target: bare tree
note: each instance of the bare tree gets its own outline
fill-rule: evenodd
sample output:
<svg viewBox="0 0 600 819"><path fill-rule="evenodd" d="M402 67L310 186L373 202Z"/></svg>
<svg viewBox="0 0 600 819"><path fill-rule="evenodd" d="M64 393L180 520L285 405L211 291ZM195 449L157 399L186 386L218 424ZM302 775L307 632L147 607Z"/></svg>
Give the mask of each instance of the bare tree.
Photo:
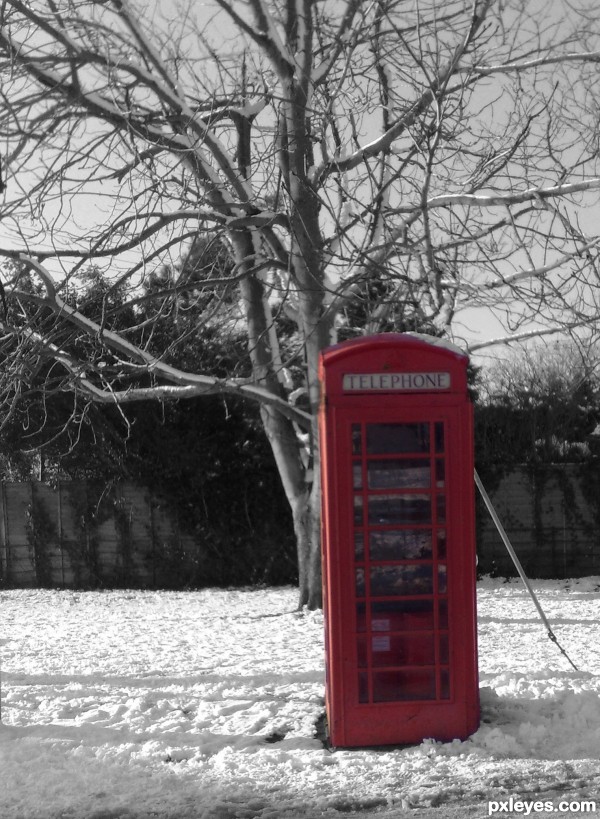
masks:
<svg viewBox="0 0 600 819"><path fill-rule="evenodd" d="M295 0L216 0L205 5L137 4L132 0L3 0L1 7L2 110L0 116L6 183L0 231L5 264L3 318L5 410L43 362L53 358L61 387L77 389L95 401L117 402L199 396L225 390L260 402L262 418L293 513L298 544L301 605L319 606L319 461L315 420L319 402L317 355L340 334L420 327L461 340L461 311L477 305L504 315L509 337L566 328L596 321L599 227L588 217L599 188L597 113L598 24L591 5L564 14L559 1L531 13L525 0L422 0ZM136 345L126 331L114 331L108 301L93 318L72 306L79 273L87 264L103 265L119 287L129 285L134 303L146 275L177 258L201 236L226 243L234 263L200 283L237 308L234 320L247 336L252 377L222 379L174 369L152 345L151 327ZM165 304L190 285L183 275L159 296ZM219 309L213 304L204 320L219 321ZM22 287L24 270L38 284Z"/></svg>
<svg viewBox="0 0 600 819"><path fill-rule="evenodd" d="M479 458L478 471L500 474L516 464L555 464L561 462L588 463L594 470L600 403L599 360L597 345L589 345L585 339L555 339L545 343L520 345L481 372L478 384L479 404L476 419Z"/></svg>

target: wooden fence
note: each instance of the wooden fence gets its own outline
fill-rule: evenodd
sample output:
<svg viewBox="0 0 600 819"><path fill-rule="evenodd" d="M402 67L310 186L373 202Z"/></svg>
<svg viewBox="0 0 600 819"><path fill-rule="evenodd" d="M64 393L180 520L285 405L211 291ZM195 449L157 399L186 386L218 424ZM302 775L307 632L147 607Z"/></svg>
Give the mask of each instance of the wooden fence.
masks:
<svg viewBox="0 0 600 819"><path fill-rule="evenodd" d="M0 484L0 583L6 587L32 587L36 586L89 588L108 587L178 587L190 583L197 577L201 554L200 545L180 530L176 516L164 508L160 501L138 486L126 482L108 488L85 482L62 482L55 488L36 482L21 483L5 482Z"/></svg>
<svg viewBox="0 0 600 819"><path fill-rule="evenodd" d="M535 467L518 467L503 477L495 487L487 487L500 518L526 572L531 577L561 578L600 574L600 498L593 485L598 486L598 480L590 469L577 464L545 465ZM482 503L478 507L478 551L480 572L511 576L516 574L511 559Z"/></svg>
<svg viewBox="0 0 600 819"><path fill-rule="evenodd" d="M36 482L22 483L0 482L0 586L9 587L101 588L128 587L177 588L214 582L204 545L196 538L182 531L174 512L139 486L127 482L107 488L84 482L62 482L55 488ZM486 486L507 532L529 577L576 577L600 573L600 492L595 492L579 465L561 464L534 469L523 467L514 469L493 486ZM480 503L477 518L479 572L514 576L513 564L489 517ZM223 559L224 564L244 556L228 554Z"/></svg>

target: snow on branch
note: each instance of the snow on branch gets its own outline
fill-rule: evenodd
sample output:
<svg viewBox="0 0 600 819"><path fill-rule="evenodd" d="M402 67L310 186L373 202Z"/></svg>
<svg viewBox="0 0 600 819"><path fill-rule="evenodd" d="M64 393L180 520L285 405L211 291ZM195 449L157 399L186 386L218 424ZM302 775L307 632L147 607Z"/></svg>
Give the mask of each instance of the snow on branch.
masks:
<svg viewBox="0 0 600 819"><path fill-rule="evenodd" d="M465 352L469 354L495 346L515 344L532 339L550 335L563 334L567 332L589 324L589 318L583 318L579 320L565 324L561 324L550 327L540 327L526 331L506 335L479 342L475 342L464 346Z"/></svg>
<svg viewBox="0 0 600 819"><path fill-rule="evenodd" d="M550 198L566 196L576 193L600 188L600 178L593 178L582 182L561 184L545 188L531 188L519 193L503 194L453 194L436 196L428 200L426 204L426 208L450 207L457 205L485 207L519 204L538 199L544 200ZM416 206L395 208L394 213L409 213L415 210Z"/></svg>
<svg viewBox="0 0 600 819"><path fill-rule="evenodd" d="M511 286L520 281L540 278L557 269L567 262L579 257L584 257L587 253L600 244L600 237L568 253L562 254L551 263L538 267L533 267L500 276L492 281L475 284L464 281L458 282L452 279L445 279L441 281L442 286L450 290L455 290L461 288L470 291L495 290L504 287Z"/></svg>
<svg viewBox="0 0 600 819"><path fill-rule="evenodd" d="M488 65L480 64L476 65L474 70L480 75L485 76L492 74L508 73L531 70L532 68L569 62L589 62L596 63L600 62L600 51L589 51L587 52L573 52L540 57L534 59L511 62L504 64ZM471 67L469 70L474 71Z"/></svg>
<svg viewBox="0 0 600 819"><path fill-rule="evenodd" d="M455 48L449 59L417 100L381 135L344 158L337 156L326 166L320 169L320 174L325 175L335 171L342 172L356 167L369 157L376 156L388 150L399 137L406 132L429 107L446 87L453 76L459 72L461 58L467 51L477 32L484 22L493 0L482 0L473 4L473 11L468 30L462 40Z"/></svg>

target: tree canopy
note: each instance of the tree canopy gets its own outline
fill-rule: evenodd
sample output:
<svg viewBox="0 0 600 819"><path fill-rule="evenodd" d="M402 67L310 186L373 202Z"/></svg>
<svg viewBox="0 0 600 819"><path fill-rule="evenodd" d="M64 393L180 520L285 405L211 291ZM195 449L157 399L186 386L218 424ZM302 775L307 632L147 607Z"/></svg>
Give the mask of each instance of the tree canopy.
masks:
<svg viewBox="0 0 600 819"><path fill-rule="evenodd" d="M92 522L119 502L118 484L130 480L150 491L151 501L167 508L183 534L193 536L196 547L193 561L185 550L166 548L156 582L170 587L293 582L297 577L292 526L286 499L260 425L257 407L226 396L212 395L196 401L140 402L129 405L125 413L118 405L90 404L76 391L52 390L51 364L33 376L11 414L0 427L0 467L5 480L20 481L40 480L52 485L71 480ZM218 376L244 365L243 340L232 328L202 325L197 316L205 310L204 291L187 290L173 300L170 311L157 311L161 303L141 297L137 311L138 320L137 342L151 326L153 348L168 351L169 364L182 367L195 365ZM149 294L171 287L174 275L202 277L201 248L195 246L176 271L160 268L143 289ZM83 271L76 304L86 314L95 312L110 286L96 268ZM119 307L128 296L115 288L110 293L111 308ZM209 257L219 250L203 247ZM115 313L121 323L127 313ZM100 580L93 572L89 580Z"/></svg>
<svg viewBox="0 0 600 819"><path fill-rule="evenodd" d="M554 341L550 343L523 347L479 373L478 398L476 417L478 468L487 475L499 475L517 464L549 464L561 462L582 462L595 463L597 454L594 438L594 432L600 420L600 396L599 361L597 347L571 341Z"/></svg>

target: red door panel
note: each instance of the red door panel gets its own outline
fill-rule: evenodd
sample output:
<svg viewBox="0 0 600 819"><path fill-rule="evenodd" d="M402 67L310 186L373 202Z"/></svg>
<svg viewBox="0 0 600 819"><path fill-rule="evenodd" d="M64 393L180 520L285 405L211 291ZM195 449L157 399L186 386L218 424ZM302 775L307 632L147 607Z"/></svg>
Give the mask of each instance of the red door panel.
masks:
<svg viewBox="0 0 600 819"><path fill-rule="evenodd" d="M325 404L321 425L323 455L325 592L327 631L327 708L332 745L345 746L415 742L427 737L446 739L466 736L476 729L478 718L477 664L475 639L472 446L471 407L464 394L392 396L337 395ZM393 382L349 375L340 382L348 385ZM451 375L421 380L425 383L456 384ZM350 362L356 372L364 370L369 361Z"/></svg>

